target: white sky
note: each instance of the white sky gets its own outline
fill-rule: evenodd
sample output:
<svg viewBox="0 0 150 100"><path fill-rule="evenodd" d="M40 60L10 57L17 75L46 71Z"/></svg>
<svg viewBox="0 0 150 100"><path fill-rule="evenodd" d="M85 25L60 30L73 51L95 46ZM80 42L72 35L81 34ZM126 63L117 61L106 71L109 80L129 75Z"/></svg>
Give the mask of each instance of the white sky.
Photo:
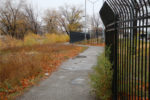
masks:
<svg viewBox="0 0 150 100"><path fill-rule="evenodd" d="M44 10L49 9L57 9L61 6L66 5L64 4L72 5L76 5L82 7L84 10L85 6L85 0L27 0L27 2L33 5L35 9L36 9L41 13L39 14L43 15ZM95 1L97 1L97 4L96 2L94 7L95 7L94 11L95 9L95 14L98 14L101 7L103 3L103 0L97 0L99 1L95 0L90 0L94 2ZM87 0L87 13L88 15L92 15L93 13L93 4L92 4Z"/></svg>

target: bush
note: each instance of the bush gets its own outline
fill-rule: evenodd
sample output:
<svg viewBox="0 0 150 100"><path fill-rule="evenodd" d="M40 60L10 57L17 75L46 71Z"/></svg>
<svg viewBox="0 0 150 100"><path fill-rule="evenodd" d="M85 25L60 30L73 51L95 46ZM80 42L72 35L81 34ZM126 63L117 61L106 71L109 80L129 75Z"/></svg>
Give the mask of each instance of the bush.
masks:
<svg viewBox="0 0 150 100"><path fill-rule="evenodd" d="M52 33L54 34L45 34L45 38L43 42L45 43L43 44L54 43L67 42L69 41L69 36L65 34L56 34Z"/></svg>
<svg viewBox="0 0 150 100"><path fill-rule="evenodd" d="M112 94L112 75L113 77L112 65L109 60L108 53L109 55L109 50L106 51L107 55L105 55L105 52L101 54L100 55L98 58L98 60L97 65L92 69L94 70L93 73L90 74L91 84L93 91L96 95L98 99L107 100L109 100L111 98Z"/></svg>
<svg viewBox="0 0 150 100"><path fill-rule="evenodd" d="M31 33L27 35L26 35L24 39L24 43L25 45L29 45L44 44L50 44L55 43L68 42L69 40L69 36L65 34L54 34L56 33L50 34L46 34L42 36Z"/></svg>
<svg viewBox="0 0 150 100"><path fill-rule="evenodd" d="M24 37L24 45L33 45L40 44L39 40L42 38L41 36L33 33L30 33Z"/></svg>

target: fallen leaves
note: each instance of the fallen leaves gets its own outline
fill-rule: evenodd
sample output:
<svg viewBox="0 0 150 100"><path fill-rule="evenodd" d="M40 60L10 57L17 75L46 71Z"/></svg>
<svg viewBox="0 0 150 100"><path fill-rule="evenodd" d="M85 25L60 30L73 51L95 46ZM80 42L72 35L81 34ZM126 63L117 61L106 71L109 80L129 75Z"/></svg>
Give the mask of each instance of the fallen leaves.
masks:
<svg viewBox="0 0 150 100"><path fill-rule="evenodd" d="M54 44L49 44L51 45L46 44L48 45L44 45L26 46L22 47L8 48L4 50L1 51L0 58L5 58L0 61L0 64L3 66L0 66L0 77L3 77L3 80L0 79L0 91L0 98L5 98L1 100L4 100L8 98L12 98L13 97L12 94L21 93L19 92L24 91L24 89L28 88L36 84L36 82L40 80L41 78L44 79L46 78L59 68L60 64L66 60L75 56L85 48L77 46L72 45ZM10 84L9 89L8 86L3 83L7 81L8 84ZM30 52L37 52L33 54L35 55L29 55ZM6 74L4 77L3 71L8 74Z"/></svg>

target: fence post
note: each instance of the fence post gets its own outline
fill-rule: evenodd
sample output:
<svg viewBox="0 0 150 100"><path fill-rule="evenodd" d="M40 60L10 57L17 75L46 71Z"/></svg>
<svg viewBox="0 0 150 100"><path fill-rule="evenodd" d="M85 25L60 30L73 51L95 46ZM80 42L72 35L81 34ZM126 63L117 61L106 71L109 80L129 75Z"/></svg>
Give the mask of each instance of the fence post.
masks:
<svg viewBox="0 0 150 100"><path fill-rule="evenodd" d="M105 2L100 12L101 17L104 24L106 28L105 33L105 37L106 47L109 47L110 51L111 51L109 55L109 59L112 64L113 64L112 69L114 71L113 74L112 86L113 100L117 100L117 48L116 50L117 46L117 24L118 16L115 15L115 14L107 3L108 2ZM106 55L108 55L107 53L106 51Z"/></svg>
<svg viewBox="0 0 150 100"><path fill-rule="evenodd" d="M114 30L110 30L106 28L105 36L106 46L107 47L109 47L110 51L111 51L109 57L110 62L113 64L112 68L114 72L113 73L113 79L112 86L113 100L117 100L117 50L118 46L117 48L118 44L118 39L117 41L118 37L118 33L117 29L118 23L117 25L118 17L119 16L115 15L114 20L114 25L112 25L112 29ZM106 51L106 55L109 55L107 53Z"/></svg>
<svg viewBox="0 0 150 100"><path fill-rule="evenodd" d="M113 75L114 73L113 78L113 83L114 81L113 86L113 100L117 100L118 96L118 94L117 96L118 92L117 89L118 91L117 86L117 55L118 41L118 30L117 32L118 23L117 25L118 17L119 16L115 15L115 20L114 21L115 23L114 28L115 30L113 34L114 34L114 62L113 69L114 67L114 71Z"/></svg>

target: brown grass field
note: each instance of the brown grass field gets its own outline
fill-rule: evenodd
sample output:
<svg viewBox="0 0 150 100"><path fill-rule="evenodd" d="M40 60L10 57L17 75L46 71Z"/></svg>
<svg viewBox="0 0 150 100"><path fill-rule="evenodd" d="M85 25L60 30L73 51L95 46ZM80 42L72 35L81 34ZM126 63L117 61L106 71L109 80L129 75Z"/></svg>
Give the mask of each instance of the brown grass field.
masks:
<svg viewBox="0 0 150 100"><path fill-rule="evenodd" d="M23 91L34 85L39 81L48 77L52 72L56 71L61 64L63 62L66 60L75 56L79 53L86 49L86 48L73 45L67 45L59 43L52 43L48 44L35 44L30 46L30 45L24 46L26 45L20 46L7 47L0 50L0 100L5 100L14 98L22 93L23 93Z"/></svg>

